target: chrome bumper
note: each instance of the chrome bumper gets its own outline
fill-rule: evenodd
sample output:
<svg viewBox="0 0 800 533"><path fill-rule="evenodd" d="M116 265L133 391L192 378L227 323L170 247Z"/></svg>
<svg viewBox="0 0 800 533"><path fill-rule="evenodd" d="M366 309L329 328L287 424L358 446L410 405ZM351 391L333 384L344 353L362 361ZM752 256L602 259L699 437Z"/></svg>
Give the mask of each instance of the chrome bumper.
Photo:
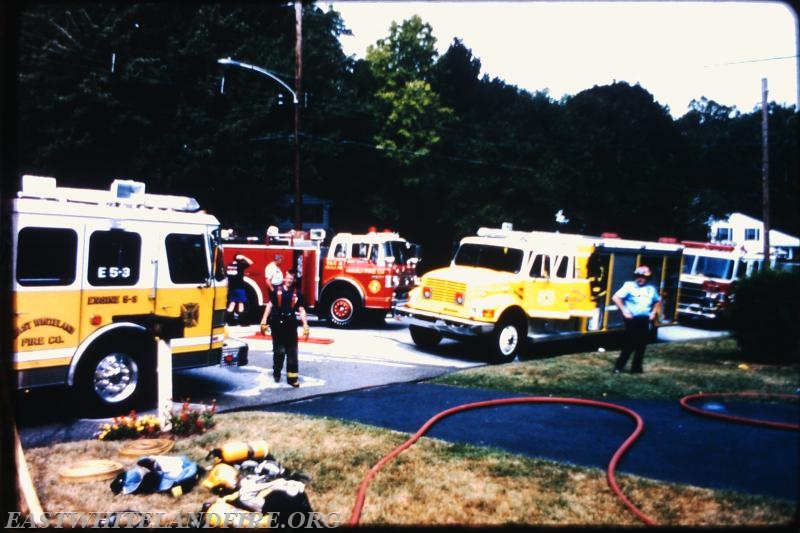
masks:
<svg viewBox="0 0 800 533"><path fill-rule="evenodd" d="M411 309L405 306L399 306L394 311L395 316L403 323L408 325L412 325L435 330L445 335L460 337L474 337L486 335L490 333L494 330L495 325L491 323L482 322L454 317L415 309Z"/></svg>
<svg viewBox="0 0 800 533"><path fill-rule="evenodd" d="M695 317L700 317L708 319L716 319L719 315L719 310L714 308L709 308L703 307L697 304L683 305L679 304L678 313L684 315Z"/></svg>

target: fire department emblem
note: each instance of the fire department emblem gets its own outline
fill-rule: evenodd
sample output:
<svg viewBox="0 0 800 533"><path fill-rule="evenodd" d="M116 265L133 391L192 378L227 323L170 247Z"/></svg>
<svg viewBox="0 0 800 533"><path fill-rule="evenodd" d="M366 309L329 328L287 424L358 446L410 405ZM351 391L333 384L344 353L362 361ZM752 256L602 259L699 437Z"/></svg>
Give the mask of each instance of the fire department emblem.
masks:
<svg viewBox="0 0 800 533"><path fill-rule="evenodd" d="M554 305L555 301L555 295L554 291L550 290L540 290L537 296L537 301L539 305L546 306L550 306Z"/></svg>
<svg viewBox="0 0 800 533"><path fill-rule="evenodd" d="M185 327L194 327L198 325L199 317L199 303L187 303L181 305L181 316L183 320Z"/></svg>
<svg viewBox="0 0 800 533"><path fill-rule="evenodd" d="M368 290L373 294L375 294L379 292L381 288L381 283L377 280L373 280L369 283L368 288Z"/></svg>

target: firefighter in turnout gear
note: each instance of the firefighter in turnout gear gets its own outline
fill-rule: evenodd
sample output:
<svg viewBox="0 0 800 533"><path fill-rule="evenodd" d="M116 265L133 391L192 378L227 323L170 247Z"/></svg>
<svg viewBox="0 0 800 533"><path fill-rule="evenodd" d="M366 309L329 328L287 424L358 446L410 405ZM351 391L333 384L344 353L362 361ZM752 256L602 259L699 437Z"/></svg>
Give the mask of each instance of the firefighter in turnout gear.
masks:
<svg viewBox="0 0 800 533"><path fill-rule="evenodd" d="M266 333L268 323L271 331L273 344L273 375L275 382L279 382L285 358L287 367L287 383L293 387L299 387L297 321L296 312L300 317L303 328L303 336L306 340L309 335L309 329L303 296L294 285L295 271L290 269L285 275L282 284L271 293L261 323L261 333Z"/></svg>

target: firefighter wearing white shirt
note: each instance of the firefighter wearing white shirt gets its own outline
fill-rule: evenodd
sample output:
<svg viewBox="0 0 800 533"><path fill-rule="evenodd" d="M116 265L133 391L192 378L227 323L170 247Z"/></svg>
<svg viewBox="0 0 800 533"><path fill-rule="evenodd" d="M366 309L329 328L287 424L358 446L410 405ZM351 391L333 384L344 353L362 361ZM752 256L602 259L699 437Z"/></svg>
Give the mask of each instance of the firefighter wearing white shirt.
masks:
<svg viewBox="0 0 800 533"><path fill-rule="evenodd" d="M283 257L280 253L274 256L274 260L267 265L264 272L266 284L268 287L271 294L274 290L274 289L282 284L284 276L280 266L282 263Z"/></svg>

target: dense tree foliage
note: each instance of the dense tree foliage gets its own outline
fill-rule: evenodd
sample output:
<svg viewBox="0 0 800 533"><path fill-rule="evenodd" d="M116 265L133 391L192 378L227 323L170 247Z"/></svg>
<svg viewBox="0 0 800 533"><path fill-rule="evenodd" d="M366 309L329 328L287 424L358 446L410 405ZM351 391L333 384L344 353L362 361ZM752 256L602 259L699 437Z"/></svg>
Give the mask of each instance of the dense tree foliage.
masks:
<svg viewBox="0 0 800 533"><path fill-rule="evenodd" d="M561 186L573 193L564 199L565 209L581 233L597 233L605 230L634 238L653 239L660 235L675 235L685 219L688 203L686 185L689 176L681 166L687 152L679 131L665 109L656 104L652 95L640 87L621 83L585 90L566 101L558 140L564 157L560 160L558 173Z"/></svg>
<svg viewBox="0 0 800 533"><path fill-rule="evenodd" d="M737 211L761 217L761 112L742 113L699 94L683 117L675 121L644 87L621 82L590 88L557 102L544 91L533 93L481 74L481 61L463 41L455 39L441 57L436 54L434 29L417 17L393 24L362 61L344 55L338 39L349 32L338 13L307 2L303 8L303 74L300 98L302 192L331 200L334 230L361 231L370 225L395 228L424 246L427 267L448 261L453 240L482 226L512 221L516 228L597 233L611 230L625 237L653 239L666 234L682 238L705 238L707 217ZM144 180L150 191L192 195L226 224L258 231L290 212L282 198L293 191L293 99L279 84L250 71L217 64L226 56L267 69L291 86L294 79L295 20L293 7L276 3L212 4L52 4L26 5L17 19L18 172L56 176L65 185L105 188L116 177ZM769 104L772 227L800 235L797 110Z"/></svg>
<svg viewBox="0 0 800 533"><path fill-rule="evenodd" d="M721 105L705 98L690 103L690 110L678 120L679 128L691 147L687 160L692 178L692 204L698 206L689 216L698 217L686 220L694 227L699 226L709 214L718 217L734 211L740 211L760 219L762 212L762 151L763 141L761 112L742 114L734 108ZM800 193L800 171L798 167L798 112L771 103L768 107L768 129L770 197L772 226L795 235L800 234L800 212L796 206Z"/></svg>
<svg viewBox="0 0 800 533"><path fill-rule="evenodd" d="M423 23L418 15L400 24L392 23L389 37L378 41L374 46L368 47L366 61L379 89L374 94L379 104L378 121L383 124L375 138L378 148L385 151L389 157L406 167L430 155L432 147L441 140L438 128L447 118L452 111L441 105L439 96L431 87L430 80L437 52L431 26ZM418 180L417 176L409 174L408 178L413 185Z"/></svg>

